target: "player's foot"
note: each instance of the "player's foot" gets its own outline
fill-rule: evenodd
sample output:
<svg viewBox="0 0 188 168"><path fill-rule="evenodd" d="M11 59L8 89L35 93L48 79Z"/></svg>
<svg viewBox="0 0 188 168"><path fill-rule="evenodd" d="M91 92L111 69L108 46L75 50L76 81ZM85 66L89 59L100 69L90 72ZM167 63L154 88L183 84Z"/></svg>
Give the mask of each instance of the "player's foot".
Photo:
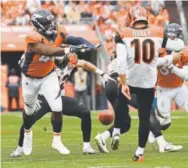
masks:
<svg viewBox="0 0 188 168"><path fill-rule="evenodd" d="M24 134L23 149L24 154L26 155L30 155L32 152L32 137L33 133L32 135L32 130L28 132L25 132Z"/></svg>
<svg viewBox="0 0 188 168"><path fill-rule="evenodd" d="M137 162L141 162L145 159L144 158L142 154L138 155L135 154L132 159L132 160Z"/></svg>
<svg viewBox="0 0 188 168"><path fill-rule="evenodd" d="M159 151L160 153L169 152L176 152L182 149L184 147L180 145L173 145L172 143L168 143L163 147L159 147Z"/></svg>
<svg viewBox="0 0 188 168"><path fill-rule="evenodd" d="M23 153L23 148L19 146L10 154L10 157L16 157L21 156L25 153Z"/></svg>
<svg viewBox="0 0 188 168"><path fill-rule="evenodd" d="M52 148L58 151L63 155L69 155L70 153L70 152L64 145L61 141L57 141L53 140L52 144Z"/></svg>
<svg viewBox="0 0 188 168"><path fill-rule="evenodd" d="M105 140L102 138L101 134L98 133L96 137L95 136L95 141L98 147L99 152L104 153L109 153L108 149L107 149Z"/></svg>
<svg viewBox="0 0 188 168"><path fill-rule="evenodd" d="M83 148L83 154L92 154L90 155L94 154L98 154L97 153L91 146L86 147L88 148Z"/></svg>
<svg viewBox="0 0 188 168"><path fill-rule="evenodd" d="M111 146L112 150L117 150L119 148L120 136L119 134L115 134L112 138Z"/></svg>
<svg viewBox="0 0 188 168"><path fill-rule="evenodd" d="M150 131L148 138L149 143L154 143L156 139L155 138L154 134Z"/></svg>

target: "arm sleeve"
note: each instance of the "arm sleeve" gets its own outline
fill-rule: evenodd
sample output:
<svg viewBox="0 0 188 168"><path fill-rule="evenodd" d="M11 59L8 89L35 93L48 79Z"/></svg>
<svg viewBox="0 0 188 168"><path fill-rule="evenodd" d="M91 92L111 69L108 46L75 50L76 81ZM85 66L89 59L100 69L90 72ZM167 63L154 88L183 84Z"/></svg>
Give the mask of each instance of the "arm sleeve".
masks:
<svg viewBox="0 0 188 168"><path fill-rule="evenodd" d="M172 70L170 71L175 74L184 80L188 81L188 66L183 66L183 68L181 69L175 66L174 66Z"/></svg>
<svg viewBox="0 0 188 168"><path fill-rule="evenodd" d="M159 67L165 65L171 65L172 63L173 56L172 55L168 55L164 57L158 57L157 62L157 67Z"/></svg>
<svg viewBox="0 0 188 168"><path fill-rule="evenodd" d="M121 75L126 74L127 68L127 53L128 55L127 50L127 49L125 45L126 44L119 43L117 43L116 47L117 61L117 65L118 73Z"/></svg>
<svg viewBox="0 0 188 168"><path fill-rule="evenodd" d="M81 37L68 36L66 40L66 44L75 45L88 44L92 45L93 44Z"/></svg>

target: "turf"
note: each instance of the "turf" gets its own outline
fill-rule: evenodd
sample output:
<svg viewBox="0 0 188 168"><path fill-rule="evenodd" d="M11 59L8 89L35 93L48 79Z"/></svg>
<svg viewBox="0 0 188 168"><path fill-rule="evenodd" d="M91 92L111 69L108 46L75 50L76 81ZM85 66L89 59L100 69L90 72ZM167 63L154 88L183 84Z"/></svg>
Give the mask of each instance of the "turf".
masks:
<svg viewBox="0 0 188 168"><path fill-rule="evenodd" d="M50 115L48 115L38 122L33 128L34 133L33 148L33 152L31 156L24 156L16 158L10 158L9 155L11 152L17 145L18 134L20 125L22 122L21 113L11 113L1 114L2 127L1 128L1 164L2 168L188 168L188 115L181 112L173 112L173 118L174 116L172 127L167 131L165 133L167 140L183 145L184 147L182 151L174 153L169 153L159 154L157 151L157 146L155 145L148 144L146 149L144 162L140 163L136 163L131 160L134 151L137 146L137 133L138 121L136 117L136 113L132 113L133 118L131 130L126 134L121 136L120 147L119 151L112 151L108 154L92 155L82 155L82 137L80 129L80 120L72 117L64 117L64 125L62 138L64 143L71 151L71 155L67 156L63 156L51 149L51 145L52 135L50 121ZM101 132L107 128L99 123L97 117L97 113L92 113L93 128L91 142L93 147L97 150L94 140L94 136L99 132ZM108 143L108 147L110 150L110 140Z"/></svg>

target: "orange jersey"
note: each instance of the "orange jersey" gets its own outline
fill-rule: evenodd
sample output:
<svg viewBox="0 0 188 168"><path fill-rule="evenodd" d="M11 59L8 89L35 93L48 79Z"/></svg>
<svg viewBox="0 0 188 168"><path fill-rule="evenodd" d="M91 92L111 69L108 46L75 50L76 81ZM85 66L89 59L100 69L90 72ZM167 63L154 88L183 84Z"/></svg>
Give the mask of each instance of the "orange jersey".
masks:
<svg viewBox="0 0 188 168"><path fill-rule="evenodd" d="M158 71L157 84L158 86L166 88L175 88L179 87L183 84L183 80L179 77L176 75L171 73L169 69L165 66L161 66L163 67L160 67ZM183 65L181 61L176 64L176 65L178 68L182 68L182 64Z"/></svg>
<svg viewBox="0 0 188 168"><path fill-rule="evenodd" d="M24 58L23 59L22 66L21 64L22 72L27 76L41 78L46 76L47 75L52 71L53 71L55 65L53 59L49 57L45 56L42 56L36 53L31 52L26 49ZM64 27L58 27L57 34L55 38L53 40L49 41L46 37L35 31L31 32L26 36L25 41L27 45L33 43L42 43L47 45L52 46L60 47L62 43L63 43L65 39L64 39L66 32Z"/></svg>
<svg viewBox="0 0 188 168"><path fill-rule="evenodd" d="M174 88L179 87L183 84L183 80L181 78L174 74L170 73L170 71L167 67L163 66L160 68L159 69L158 74L158 78L157 85L165 88ZM183 65L187 63L188 63L188 48L186 48L181 51L182 54L181 61L179 61L176 65L178 68L182 68ZM164 53L164 54L160 55L163 56L168 55ZM163 49L163 51L161 50L163 53L164 51Z"/></svg>

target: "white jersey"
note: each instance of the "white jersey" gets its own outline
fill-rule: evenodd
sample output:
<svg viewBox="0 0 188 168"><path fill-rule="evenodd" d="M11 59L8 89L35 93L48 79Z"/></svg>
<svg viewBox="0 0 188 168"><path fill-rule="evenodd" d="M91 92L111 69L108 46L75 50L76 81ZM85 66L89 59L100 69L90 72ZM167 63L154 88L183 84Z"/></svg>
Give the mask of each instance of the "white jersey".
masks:
<svg viewBox="0 0 188 168"><path fill-rule="evenodd" d="M124 32L123 31L123 36L122 38L124 42L125 45L118 43L117 44L116 53L117 51L117 61L119 74L126 74L127 76L127 83L129 86L143 88L152 88L155 86L157 79L157 68L156 63L158 56L158 49L161 48L162 43L163 39L163 29L158 27L153 26L145 29L140 29L126 28Z"/></svg>
<svg viewBox="0 0 188 168"><path fill-rule="evenodd" d="M108 66L107 68L107 72L109 76L110 75L114 73L118 73L117 64L117 58L115 58L112 60L111 61Z"/></svg>

